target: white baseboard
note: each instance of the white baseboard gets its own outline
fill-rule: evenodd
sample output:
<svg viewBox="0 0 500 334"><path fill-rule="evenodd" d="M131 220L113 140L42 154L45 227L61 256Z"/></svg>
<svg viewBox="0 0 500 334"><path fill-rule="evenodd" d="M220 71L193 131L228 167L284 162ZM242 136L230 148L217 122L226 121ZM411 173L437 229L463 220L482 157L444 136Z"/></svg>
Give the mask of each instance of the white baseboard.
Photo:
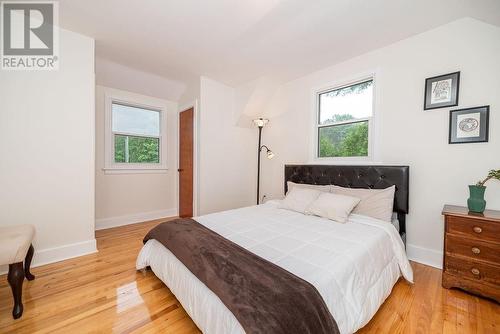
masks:
<svg viewBox="0 0 500 334"><path fill-rule="evenodd" d="M35 267L81 256L91 254L97 252L96 242L95 238L90 240L76 243L52 248L43 249L39 251L35 250L32 267Z"/></svg>
<svg viewBox="0 0 500 334"><path fill-rule="evenodd" d="M85 241L51 248L41 249L39 250L35 249L35 251L31 267L36 267L73 258L94 253L97 252L96 241L95 239ZM0 274L4 274L8 272L8 266L0 266Z"/></svg>
<svg viewBox="0 0 500 334"><path fill-rule="evenodd" d="M95 224L95 229L98 230L106 229L114 227L122 226L141 222L169 217L173 217L178 215L178 211L175 207L171 209L160 210L154 211L134 214L115 217L96 219Z"/></svg>
<svg viewBox="0 0 500 334"><path fill-rule="evenodd" d="M430 266L440 269L442 269L443 254L442 252L417 246L408 244L406 246L407 254L408 258L413 261Z"/></svg>

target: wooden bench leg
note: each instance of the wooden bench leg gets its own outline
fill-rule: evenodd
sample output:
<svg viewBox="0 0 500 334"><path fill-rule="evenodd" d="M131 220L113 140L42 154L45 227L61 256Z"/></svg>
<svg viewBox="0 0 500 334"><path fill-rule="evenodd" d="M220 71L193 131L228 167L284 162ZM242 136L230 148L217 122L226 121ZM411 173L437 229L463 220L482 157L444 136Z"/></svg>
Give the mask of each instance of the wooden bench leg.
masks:
<svg viewBox="0 0 500 334"><path fill-rule="evenodd" d="M35 277L30 271L31 262L33 257L34 251L33 245L30 245L30 247L25 258L24 265L24 267L25 277L30 281L35 279Z"/></svg>
<svg viewBox="0 0 500 334"><path fill-rule="evenodd" d="M14 305L12 313L15 320L21 317L23 312L22 295L22 288L24 277L23 262L17 262L19 263L9 264L8 281L11 287L14 301Z"/></svg>

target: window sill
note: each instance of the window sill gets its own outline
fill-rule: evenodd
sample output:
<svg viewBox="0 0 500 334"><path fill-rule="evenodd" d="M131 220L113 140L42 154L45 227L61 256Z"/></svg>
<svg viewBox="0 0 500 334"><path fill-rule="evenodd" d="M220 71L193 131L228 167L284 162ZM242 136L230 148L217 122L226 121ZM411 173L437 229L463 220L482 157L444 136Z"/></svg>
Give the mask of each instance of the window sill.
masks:
<svg viewBox="0 0 500 334"><path fill-rule="evenodd" d="M104 172L104 174L158 174L167 173L169 169L165 168L116 168L110 167L112 168L101 168Z"/></svg>
<svg viewBox="0 0 500 334"><path fill-rule="evenodd" d="M313 163L322 164L341 164L339 165L347 164L351 164L362 163L369 164L374 163L374 161L373 157L367 156L365 157L320 157L322 158L317 157L313 158L311 162Z"/></svg>

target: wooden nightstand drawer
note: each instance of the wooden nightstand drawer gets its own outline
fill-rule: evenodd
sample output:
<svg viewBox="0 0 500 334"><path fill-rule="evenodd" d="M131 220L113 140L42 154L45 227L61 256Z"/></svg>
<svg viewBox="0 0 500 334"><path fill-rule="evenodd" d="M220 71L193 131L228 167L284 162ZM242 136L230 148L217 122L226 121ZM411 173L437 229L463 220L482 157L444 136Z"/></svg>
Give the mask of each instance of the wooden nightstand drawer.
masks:
<svg viewBox="0 0 500 334"><path fill-rule="evenodd" d="M490 298L500 302L500 211L487 210L482 214L470 213L466 207L445 205L442 212L445 217L444 252L444 258L442 284L444 288L458 288Z"/></svg>
<svg viewBox="0 0 500 334"><path fill-rule="evenodd" d="M461 277L465 277L471 279L479 281L483 281L487 283L500 286L500 267L490 265L482 263L477 262L469 261L451 256L447 256L446 259L445 269L447 273L457 276Z"/></svg>
<svg viewBox="0 0 500 334"><path fill-rule="evenodd" d="M492 264L496 264L500 263L500 244L491 243L479 241L479 239L471 239L459 236L447 235L446 238L446 253L452 255L457 255L479 260L491 262Z"/></svg>
<svg viewBox="0 0 500 334"><path fill-rule="evenodd" d="M461 234L473 238L477 238L491 241L496 242L500 242L500 236L498 232L500 227L498 223L478 220L473 218L469 218L452 216L447 216L447 233Z"/></svg>

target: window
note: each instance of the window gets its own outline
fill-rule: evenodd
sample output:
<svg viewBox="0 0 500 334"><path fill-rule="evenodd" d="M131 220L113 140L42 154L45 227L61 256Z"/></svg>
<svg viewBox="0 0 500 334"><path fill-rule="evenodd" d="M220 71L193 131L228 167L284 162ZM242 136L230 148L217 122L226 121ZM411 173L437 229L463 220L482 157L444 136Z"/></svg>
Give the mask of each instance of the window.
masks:
<svg viewBox="0 0 500 334"><path fill-rule="evenodd" d="M317 136L317 158L323 158L350 157L369 157L369 130L373 112L373 79L371 78L358 82L318 93L318 114L316 126Z"/></svg>
<svg viewBox="0 0 500 334"><path fill-rule="evenodd" d="M114 139L114 163L159 163L160 149L160 111L131 106L113 102L112 105L112 131Z"/></svg>
<svg viewBox="0 0 500 334"><path fill-rule="evenodd" d="M166 170L166 159L165 124L165 104L160 100L140 96L133 94L129 96L124 92L113 92L112 96L106 93L106 145L105 170L117 170L121 172L135 172L142 170Z"/></svg>

